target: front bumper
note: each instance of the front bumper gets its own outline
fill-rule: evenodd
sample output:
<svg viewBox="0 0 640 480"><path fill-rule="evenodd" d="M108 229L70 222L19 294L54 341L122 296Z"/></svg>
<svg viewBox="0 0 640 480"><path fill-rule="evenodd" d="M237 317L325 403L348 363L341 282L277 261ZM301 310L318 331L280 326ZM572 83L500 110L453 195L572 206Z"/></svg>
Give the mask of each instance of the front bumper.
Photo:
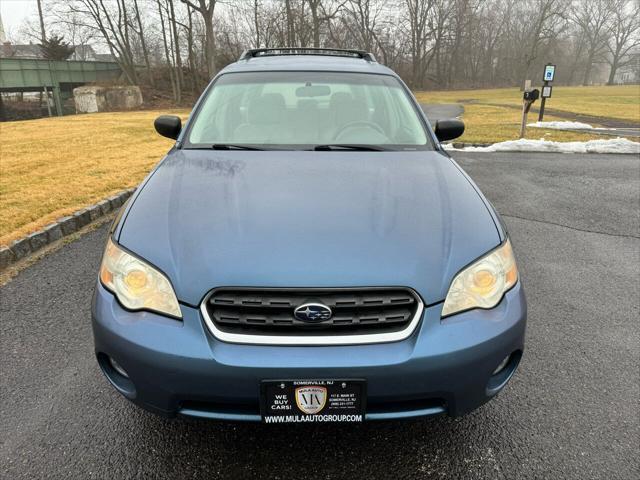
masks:
<svg viewBox="0 0 640 480"><path fill-rule="evenodd" d="M128 398L143 408L168 416L182 415L232 420L259 421L260 381L270 379L307 379L364 378L367 382L367 420L399 418L447 413L453 416L462 415L482 405L502 389L516 369L524 347L526 303L522 287L519 282L494 309L469 311L441 320L442 303L425 308L422 320L413 334L404 341L381 344L341 346L261 346L224 343L213 337L207 329L198 309L182 305L183 322L148 312L129 312L122 308L111 293L98 284L93 300L92 319L96 353L101 367L112 384ZM107 360L108 355L126 370L131 380L120 381ZM505 357L513 354L507 367L496 376L491 374Z"/></svg>

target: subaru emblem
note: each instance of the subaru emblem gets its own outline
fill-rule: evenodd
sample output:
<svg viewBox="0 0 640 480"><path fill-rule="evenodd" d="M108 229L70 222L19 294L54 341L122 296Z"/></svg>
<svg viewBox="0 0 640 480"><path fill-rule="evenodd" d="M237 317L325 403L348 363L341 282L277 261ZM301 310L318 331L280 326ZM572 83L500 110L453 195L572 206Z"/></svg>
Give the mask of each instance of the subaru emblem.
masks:
<svg viewBox="0 0 640 480"><path fill-rule="evenodd" d="M306 322L320 322L331 319L332 311L328 306L317 303L307 303L302 305L301 305L294 310L294 315L296 319Z"/></svg>

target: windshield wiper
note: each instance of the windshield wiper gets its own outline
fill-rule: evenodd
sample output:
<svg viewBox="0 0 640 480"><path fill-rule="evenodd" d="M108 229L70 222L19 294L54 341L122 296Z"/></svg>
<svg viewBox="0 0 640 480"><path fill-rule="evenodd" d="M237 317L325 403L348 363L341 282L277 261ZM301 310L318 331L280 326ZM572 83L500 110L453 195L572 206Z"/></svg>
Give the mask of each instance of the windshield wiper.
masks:
<svg viewBox="0 0 640 480"><path fill-rule="evenodd" d="M215 150L256 150L256 151L260 150L264 150L264 149L257 147L249 146L245 145L231 144L214 144L210 147Z"/></svg>
<svg viewBox="0 0 640 480"><path fill-rule="evenodd" d="M321 144L313 147L313 150L318 151L338 151L342 150L365 151L385 151L386 149L382 147L371 145L349 144Z"/></svg>

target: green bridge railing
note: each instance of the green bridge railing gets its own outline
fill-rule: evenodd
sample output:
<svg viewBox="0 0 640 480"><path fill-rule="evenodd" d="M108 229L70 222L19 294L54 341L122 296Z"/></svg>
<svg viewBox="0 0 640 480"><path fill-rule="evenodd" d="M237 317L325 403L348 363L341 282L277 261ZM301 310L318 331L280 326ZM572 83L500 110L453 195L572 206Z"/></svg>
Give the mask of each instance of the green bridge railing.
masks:
<svg viewBox="0 0 640 480"><path fill-rule="evenodd" d="M58 115L62 115L62 105L60 95L61 85L71 88L82 84L113 80L120 76L121 70L116 62L62 61L53 61L42 59L30 59L0 58L0 92L52 92L56 109Z"/></svg>

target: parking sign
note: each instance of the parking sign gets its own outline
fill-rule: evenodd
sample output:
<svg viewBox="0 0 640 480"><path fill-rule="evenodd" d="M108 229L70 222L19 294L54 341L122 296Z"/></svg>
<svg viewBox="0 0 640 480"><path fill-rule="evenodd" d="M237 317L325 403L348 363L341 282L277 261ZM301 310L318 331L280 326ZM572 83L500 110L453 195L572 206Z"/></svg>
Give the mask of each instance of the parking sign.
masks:
<svg viewBox="0 0 640 480"><path fill-rule="evenodd" d="M545 67L543 80L546 82L551 82L554 80L555 70L555 65L546 65Z"/></svg>

